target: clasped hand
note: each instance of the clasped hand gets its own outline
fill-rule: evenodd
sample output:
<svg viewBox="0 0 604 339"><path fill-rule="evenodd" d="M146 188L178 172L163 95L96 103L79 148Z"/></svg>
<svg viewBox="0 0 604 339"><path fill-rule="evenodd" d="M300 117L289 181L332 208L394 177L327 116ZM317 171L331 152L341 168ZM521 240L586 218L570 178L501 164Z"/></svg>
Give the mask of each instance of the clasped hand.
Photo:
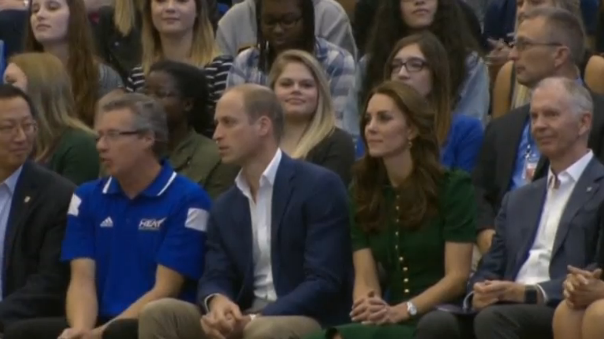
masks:
<svg viewBox="0 0 604 339"><path fill-rule="evenodd" d="M564 292L564 296L569 307L576 309L584 308L588 306L592 303L604 297L604 282L600 279L603 271L599 269L592 271L583 270L569 265L567 277L563 284Z"/></svg>
<svg viewBox="0 0 604 339"><path fill-rule="evenodd" d="M210 305L210 312L201 318L201 325L204 332L209 339L237 339L242 337L244 327L251 321L250 316L243 316L238 306L227 298L219 295L213 298Z"/></svg>
<svg viewBox="0 0 604 339"><path fill-rule="evenodd" d="M396 324L409 318L406 308L402 308L401 305L391 306L380 297L372 290L368 295L355 300L350 314L352 321L370 325L377 325Z"/></svg>
<svg viewBox="0 0 604 339"><path fill-rule="evenodd" d="M480 310L488 306L501 301L512 302L516 302L520 303L524 302L524 292L525 288L524 285L509 281L491 281L486 281L474 284L473 289L474 294L472 298L472 305L475 310Z"/></svg>

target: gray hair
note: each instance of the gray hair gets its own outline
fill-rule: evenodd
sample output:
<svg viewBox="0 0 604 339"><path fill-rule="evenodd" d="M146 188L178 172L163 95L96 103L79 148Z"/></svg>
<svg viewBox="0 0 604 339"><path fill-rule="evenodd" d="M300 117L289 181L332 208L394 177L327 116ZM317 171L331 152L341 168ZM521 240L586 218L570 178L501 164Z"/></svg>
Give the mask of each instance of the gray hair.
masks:
<svg viewBox="0 0 604 339"><path fill-rule="evenodd" d="M588 112L589 114L593 114L594 106L591 94L587 88L576 80L560 77L548 77L539 82L535 89L539 89L555 87L563 89L567 96L571 109L576 116Z"/></svg>
<svg viewBox="0 0 604 339"><path fill-rule="evenodd" d="M242 95L244 108L246 113L252 122L264 116L269 118L273 126L274 136L277 141L280 141L283 134L284 126L284 111L282 106L275 93L269 88L263 86L252 84L244 84L232 88L231 90L237 91Z"/></svg>
<svg viewBox="0 0 604 339"><path fill-rule="evenodd" d="M559 43L569 49L571 61L576 65L580 65L583 61L585 54L585 31L581 19L576 17L573 13L561 8L551 7L539 7L526 12L523 17L523 20L541 18L545 19L545 28L551 42Z"/></svg>
<svg viewBox="0 0 604 339"><path fill-rule="evenodd" d="M152 133L154 138L153 152L159 160L166 155L168 150L168 141L169 135L168 130L166 113L162 105L157 101L152 98L142 94L136 93L128 93L126 94L119 94L106 98L99 103L99 109L97 114L123 109L127 109L131 111L133 118L132 128L141 133Z"/></svg>

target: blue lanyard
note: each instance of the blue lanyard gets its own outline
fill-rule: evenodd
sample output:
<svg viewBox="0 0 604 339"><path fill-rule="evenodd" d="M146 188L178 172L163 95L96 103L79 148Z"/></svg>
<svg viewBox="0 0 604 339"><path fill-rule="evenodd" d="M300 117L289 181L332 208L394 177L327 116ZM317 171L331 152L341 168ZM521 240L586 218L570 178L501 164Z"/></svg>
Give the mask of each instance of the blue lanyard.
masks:
<svg viewBox="0 0 604 339"><path fill-rule="evenodd" d="M527 144L525 156L525 158L529 158L530 154L531 155L533 140L530 128L530 119L527 124L526 130Z"/></svg>

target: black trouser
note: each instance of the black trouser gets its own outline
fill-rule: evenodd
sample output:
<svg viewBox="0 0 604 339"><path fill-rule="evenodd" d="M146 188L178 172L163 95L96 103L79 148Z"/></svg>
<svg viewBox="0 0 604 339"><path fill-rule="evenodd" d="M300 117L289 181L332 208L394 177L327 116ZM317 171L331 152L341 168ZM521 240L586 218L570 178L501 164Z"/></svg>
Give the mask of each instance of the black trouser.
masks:
<svg viewBox="0 0 604 339"><path fill-rule="evenodd" d="M57 339L65 329L70 328L65 318L40 318L38 319L25 320L8 327L3 335L3 339ZM138 319L124 319L114 321L107 327L103 333L103 339L137 339L138 335ZM101 325L103 321L98 324Z"/></svg>
<svg viewBox="0 0 604 339"><path fill-rule="evenodd" d="M436 311L427 314L419 321L415 339L439 339L443 338L452 339L549 339L553 338L552 327L553 316L555 309L549 307L537 305L494 305L484 309L474 316L464 315L457 315L443 311Z"/></svg>

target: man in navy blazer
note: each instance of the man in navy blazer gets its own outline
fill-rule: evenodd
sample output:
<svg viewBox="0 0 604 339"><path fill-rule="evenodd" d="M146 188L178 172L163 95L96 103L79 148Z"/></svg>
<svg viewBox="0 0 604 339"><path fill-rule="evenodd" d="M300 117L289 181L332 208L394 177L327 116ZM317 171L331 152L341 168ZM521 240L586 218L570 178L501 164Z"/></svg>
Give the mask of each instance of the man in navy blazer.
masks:
<svg viewBox="0 0 604 339"><path fill-rule="evenodd" d="M159 301L146 308L140 318L140 339L175 338L298 338L318 330L323 326L347 322L352 286L352 270L347 193L342 181L335 173L309 163L291 159L278 148L283 128L283 111L274 93L267 88L256 85L242 85L229 90L218 102L215 117L217 126L214 136L224 162L238 165L242 168L234 186L216 201L211 212L208 227L206 264L199 288L198 306L175 300Z"/></svg>
<svg viewBox="0 0 604 339"><path fill-rule="evenodd" d="M552 337L552 322L555 306L563 300L563 282L567 275L569 265L581 268L593 268L595 264L600 228L600 217L599 208L604 200L604 168L587 146L593 113L593 103L590 93L585 87L573 80L565 78L546 78L534 90L531 102L531 131L541 152L550 162L547 177L539 179L507 194L503 199L502 206L495 221L496 231L491 248L483 258L469 284L469 293L465 302L466 316L456 317L450 313L440 312L423 325L427 328L432 327L433 336L422 336L418 338L437 338L436 333L458 333L457 338L465 337L464 332L473 331L476 339L517 339L524 338L539 339ZM445 337L455 339L456 335Z"/></svg>

